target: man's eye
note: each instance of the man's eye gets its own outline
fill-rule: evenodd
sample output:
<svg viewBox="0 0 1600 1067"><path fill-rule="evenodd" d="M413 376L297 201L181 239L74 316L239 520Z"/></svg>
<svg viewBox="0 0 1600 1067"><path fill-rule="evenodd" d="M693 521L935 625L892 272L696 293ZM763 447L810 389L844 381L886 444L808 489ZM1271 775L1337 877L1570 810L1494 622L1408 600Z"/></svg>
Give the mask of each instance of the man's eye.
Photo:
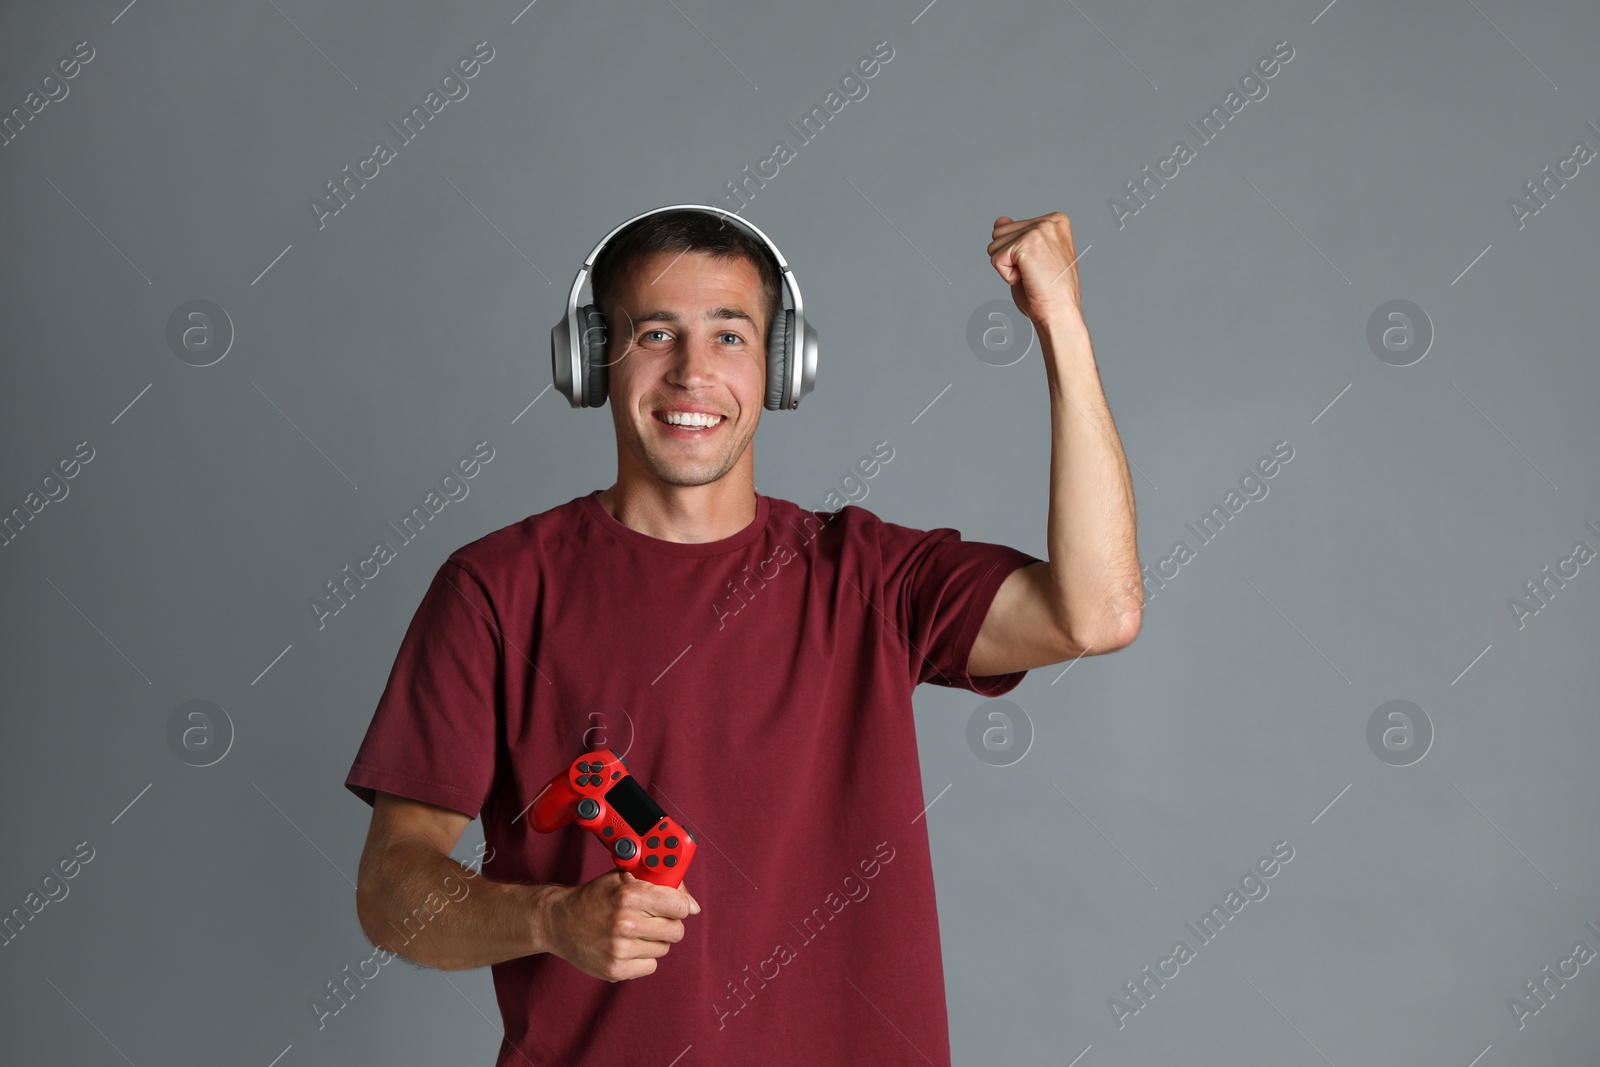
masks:
<svg viewBox="0 0 1600 1067"><path fill-rule="evenodd" d="M730 343L736 344L743 343L743 337L735 331L724 331L717 336L725 341L731 339ZM650 340L654 339L653 335L663 335L662 339L665 339L666 330L660 329L653 329L644 332L640 335L642 340Z"/></svg>

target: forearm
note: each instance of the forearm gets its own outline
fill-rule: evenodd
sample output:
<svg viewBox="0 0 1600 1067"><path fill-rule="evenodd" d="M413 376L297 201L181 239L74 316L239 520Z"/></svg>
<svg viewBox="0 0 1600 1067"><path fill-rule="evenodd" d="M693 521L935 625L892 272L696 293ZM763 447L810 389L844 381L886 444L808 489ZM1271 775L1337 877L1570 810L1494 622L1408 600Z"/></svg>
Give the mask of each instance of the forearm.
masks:
<svg viewBox="0 0 1600 1067"><path fill-rule="evenodd" d="M1135 503L1127 463L1101 385L1086 327L1077 315L1046 322L1039 332L1047 372L1051 409L1050 497L1047 540L1051 578L1064 627L1077 643L1116 643L1137 630L1142 610L1142 585L1137 553Z"/></svg>
<svg viewBox="0 0 1600 1067"><path fill-rule="evenodd" d="M364 862L358 877L358 914L364 931L375 946L421 964L445 970L472 969L551 949L550 904L565 887L495 882L452 859L424 840L396 841L370 864Z"/></svg>

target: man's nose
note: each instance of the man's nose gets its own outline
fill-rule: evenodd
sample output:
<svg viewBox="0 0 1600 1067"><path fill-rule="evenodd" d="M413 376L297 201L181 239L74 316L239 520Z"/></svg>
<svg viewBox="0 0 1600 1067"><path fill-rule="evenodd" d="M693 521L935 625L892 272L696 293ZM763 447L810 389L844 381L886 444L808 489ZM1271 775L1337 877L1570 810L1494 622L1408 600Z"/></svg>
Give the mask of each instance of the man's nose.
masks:
<svg viewBox="0 0 1600 1067"><path fill-rule="evenodd" d="M675 346L669 365L669 374L676 381L688 383L709 381L713 374L715 353L711 334L689 331L684 334Z"/></svg>

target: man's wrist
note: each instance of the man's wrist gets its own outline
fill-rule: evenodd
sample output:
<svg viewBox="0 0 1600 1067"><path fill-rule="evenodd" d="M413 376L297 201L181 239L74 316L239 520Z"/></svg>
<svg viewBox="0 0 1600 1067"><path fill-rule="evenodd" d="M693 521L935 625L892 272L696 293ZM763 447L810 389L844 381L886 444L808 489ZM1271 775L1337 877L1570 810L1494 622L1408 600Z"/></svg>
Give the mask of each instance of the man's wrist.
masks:
<svg viewBox="0 0 1600 1067"><path fill-rule="evenodd" d="M1092 360L1092 349L1086 324L1079 313L1062 311L1045 316L1037 331L1045 356L1087 356Z"/></svg>
<svg viewBox="0 0 1600 1067"><path fill-rule="evenodd" d="M563 886L550 884L516 886L519 898L518 909L527 917L525 955L541 953L555 953L559 940L559 903L567 888Z"/></svg>

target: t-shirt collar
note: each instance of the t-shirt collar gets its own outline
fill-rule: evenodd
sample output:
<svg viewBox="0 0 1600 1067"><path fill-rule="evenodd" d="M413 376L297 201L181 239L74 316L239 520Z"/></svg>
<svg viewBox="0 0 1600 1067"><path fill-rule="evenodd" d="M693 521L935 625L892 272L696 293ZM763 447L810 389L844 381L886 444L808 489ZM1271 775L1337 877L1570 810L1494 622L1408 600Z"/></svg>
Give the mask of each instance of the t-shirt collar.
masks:
<svg viewBox="0 0 1600 1067"><path fill-rule="evenodd" d="M757 506L753 521L742 530L726 538L708 542L691 543L670 541L654 537L634 529L612 516L598 500L600 489L596 489L586 496L579 498L582 506L599 525L623 543L667 555L682 557L707 557L725 554L743 547L762 535L766 528L769 512L769 497L756 493Z"/></svg>

